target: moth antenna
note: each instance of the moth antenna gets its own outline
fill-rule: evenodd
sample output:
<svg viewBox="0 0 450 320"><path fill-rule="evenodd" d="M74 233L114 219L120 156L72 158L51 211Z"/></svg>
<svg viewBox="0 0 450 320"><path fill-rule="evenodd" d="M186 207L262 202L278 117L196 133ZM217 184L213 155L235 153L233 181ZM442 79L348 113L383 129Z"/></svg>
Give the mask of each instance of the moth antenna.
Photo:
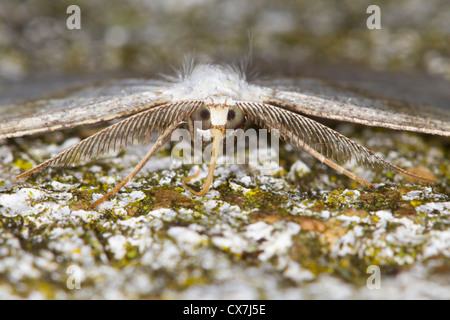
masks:
<svg viewBox="0 0 450 320"><path fill-rule="evenodd" d="M315 150L308 145L303 142L300 138L296 137L296 143L302 145L302 148L313 156L317 159L323 163L324 163L332 168L338 172L345 175L350 178L367 187L370 189L374 189L373 184L359 177L336 163Z"/></svg>
<svg viewBox="0 0 450 320"><path fill-rule="evenodd" d="M213 145L211 153L211 159L209 167L208 174L205 181L205 184L200 192L198 192L187 186L187 183L198 176L200 172L200 168L195 175L190 176L184 179L182 183L185 189L198 196L202 196L206 194L209 190L213 180L216 163L220 152L220 147L222 139L225 129L221 129L211 128L211 134L213 137Z"/></svg>
<svg viewBox="0 0 450 320"><path fill-rule="evenodd" d="M125 149L130 142L136 140L143 136L149 136L153 130L162 131L175 124L178 125L181 121L190 115L196 107L204 103L201 101L183 101L159 106L146 111L139 113L111 126L106 128L58 154L54 157L35 167L19 175L16 179L20 179L45 168L49 166L62 166L70 164L78 160L90 160L92 157L107 154L111 149L116 151ZM136 124L146 124L143 128Z"/></svg>
<svg viewBox="0 0 450 320"><path fill-rule="evenodd" d="M308 152L319 160L337 171L366 186L372 188L372 184L358 177L334 162L340 159L344 161L354 159L359 163L365 165L378 165L398 172L401 174L426 183L432 184L437 181L413 174L384 160L366 148L360 145L339 133L311 119L280 107L269 104L249 102L237 102L237 104L250 119L261 124L268 129L278 129L281 137L295 146L303 149Z"/></svg>

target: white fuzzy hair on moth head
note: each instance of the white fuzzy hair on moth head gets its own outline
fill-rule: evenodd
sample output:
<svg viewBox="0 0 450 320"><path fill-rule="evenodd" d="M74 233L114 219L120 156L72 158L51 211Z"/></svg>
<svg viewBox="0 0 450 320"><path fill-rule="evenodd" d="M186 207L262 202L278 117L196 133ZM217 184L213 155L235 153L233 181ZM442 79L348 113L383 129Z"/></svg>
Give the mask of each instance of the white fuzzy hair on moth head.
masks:
<svg viewBox="0 0 450 320"><path fill-rule="evenodd" d="M203 100L212 97L226 97L237 100L241 100L244 97L248 96L249 90L249 85L243 72L235 65L203 63L199 63L192 59L185 59L183 66L177 73L178 77L176 78L175 85L169 90L174 100ZM175 77L170 79L174 81Z"/></svg>
<svg viewBox="0 0 450 320"><path fill-rule="evenodd" d="M190 77L195 71L199 66L210 65L210 66L219 66L210 62L209 59L199 59L190 54L184 56L182 64L180 68L173 68L176 74L176 78L172 77L167 77L174 80L183 81ZM250 49L249 53L242 57L236 58L233 63L225 64L223 63L219 65L230 72L234 72L242 80L248 80L252 75L256 73L252 68L252 54Z"/></svg>

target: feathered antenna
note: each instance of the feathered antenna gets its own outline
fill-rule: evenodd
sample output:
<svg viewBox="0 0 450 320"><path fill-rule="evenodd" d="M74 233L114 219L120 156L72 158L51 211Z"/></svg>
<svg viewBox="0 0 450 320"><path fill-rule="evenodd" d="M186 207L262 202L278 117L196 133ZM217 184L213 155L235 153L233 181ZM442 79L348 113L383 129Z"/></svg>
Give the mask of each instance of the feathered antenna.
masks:
<svg viewBox="0 0 450 320"><path fill-rule="evenodd" d="M344 162L354 159L359 163L364 165L379 166L394 170L405 176L428 183L435 183L435 181L408 172L384 160L369 150L335 131L309 118L273 105L253 102L236 102L237 106L253 121L257 124L270 130L275 129L279 131L281 137L288 142L299 148L302 148L309 153L322 162L325 163L337 171L370 188L374 188L371 183L358 177L341 166L336 162Z"/></svg>
<svg viewBox="0 0 450 320"><path fill-rule="evenodd" d="M149 159L170 137L173 131L184 119L188 118L193 111L204 103L203 101L183 101L162 105L137 114L102 130L99 132L85 139L74 146L62 152L45 162L17 176L17 180L50 166L66 166L81 160L89 160L93 157L97 157L101 155L105 155L113 151L124 150L127 146L136 142L136 141L141 143L149 140L153 131L157 131L162 133L152 148L146 156L126 178L115 188L99 200L93 204L94 207L107 199L114 194L136 175Z"/></svg>

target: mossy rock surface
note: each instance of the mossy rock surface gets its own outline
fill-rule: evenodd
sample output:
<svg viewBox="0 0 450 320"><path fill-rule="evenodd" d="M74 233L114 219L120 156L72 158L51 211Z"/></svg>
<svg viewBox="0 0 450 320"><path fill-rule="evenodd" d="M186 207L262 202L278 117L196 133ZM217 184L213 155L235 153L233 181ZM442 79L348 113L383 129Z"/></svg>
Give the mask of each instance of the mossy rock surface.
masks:
<svg viewBox="0 0 450 320"><path fill-rule="evenodd" d="M364 144L379 150L387 160L402 165L424 168L439 181L434 187L410 184L401 177L364 168L349 168L366 179L377 182L375 190L367 190L305 155L282 144L280 156L285 167L273 176L260 174L257 167L218 165L212 190L204 197L193 196L182 188L181 181L189 172L190 166L173 166L168 152L162 152L152 159L137 178L97 210L89 210L90 203L117 183L145 153L149 146L135 146L126 153L66 169L52 169L29 178L23 182L13 182L13 176L28 168L35 154L39 161L63 146L66 139L78 132L22 139L20 145L9 143L2 145L2 182L0 197L0 292L2 297L82 298L322 298L392 298L396 297L435 298L448 298L450 243L450 202L448 189L449 155L443 139L405 133L392 137L392 131L355 128L352 135ZM373 282L371 266L377 266L381 274L381 290L369 290L367 284ZM301 161L311 170L295 174L290 171L296 161ZM80 289L69 289L74 287L76 273L81 271ZM383 146L385 139L391 139L395 154ZM205 176L207 168L204 164L201 177ZM200 188L201 180L192 184Z"/></svg>

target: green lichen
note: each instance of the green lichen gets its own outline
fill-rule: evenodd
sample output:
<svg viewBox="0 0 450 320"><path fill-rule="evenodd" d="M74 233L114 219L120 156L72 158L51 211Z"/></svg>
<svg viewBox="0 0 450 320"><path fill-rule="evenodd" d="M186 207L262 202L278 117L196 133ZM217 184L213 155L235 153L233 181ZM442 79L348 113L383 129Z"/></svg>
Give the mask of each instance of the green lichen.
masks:
<svg viewBox="0 0 450 320"><path fill-rule="evenodd" d="M32 169L34 165L30 162L26 161L22 159L19 158L14 161L14 165L22 171L26 171Z"/></svg>
<svg viewBox="0 0 450 320"><path fill-rule="evenodd" d="M245 193L245 201L241 204L243 209L247 210L251 209L256 208L261 212L278 212L282 207L288 200L285 195L278 194L271 192L264 191L260 189L254 189Z"/></svg>

